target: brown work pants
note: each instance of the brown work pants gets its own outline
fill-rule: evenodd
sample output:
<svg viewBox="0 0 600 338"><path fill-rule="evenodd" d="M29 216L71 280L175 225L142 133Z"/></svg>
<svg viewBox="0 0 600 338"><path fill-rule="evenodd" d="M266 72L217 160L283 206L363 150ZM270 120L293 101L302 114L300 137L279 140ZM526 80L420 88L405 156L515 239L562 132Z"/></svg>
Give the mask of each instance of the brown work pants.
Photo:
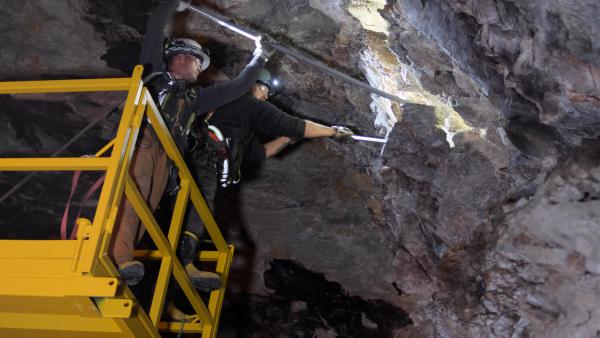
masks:
<svg viewBox="0 0 600 338"><path fill-rule="evenodd" d="M141 131L142 138L134 152L130 169L130 174L135 182L141 194L148 204L153 213L164 194L168 182L169 174L169 165L168 158L162 146L151 129L147 127ZM124 195L119 209L119 214L116 220L114 229L113 244L111 254L118 265L133 260L134 252L134 244L141 239L145 231L144 227L140 225L139 218L132 206Z"/></svg>

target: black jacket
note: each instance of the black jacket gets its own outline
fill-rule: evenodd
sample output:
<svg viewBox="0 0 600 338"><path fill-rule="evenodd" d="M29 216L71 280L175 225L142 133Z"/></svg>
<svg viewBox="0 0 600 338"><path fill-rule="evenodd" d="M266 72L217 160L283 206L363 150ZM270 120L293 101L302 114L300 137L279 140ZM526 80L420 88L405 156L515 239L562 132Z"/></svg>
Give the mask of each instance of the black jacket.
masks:
<svg viewBox="0 0 600 338"><path fill-rule="evenodd" d="M285 136L298 139L303 138L305 129L305 121L287 114L279 109L271 103L258 100L251 95L247 94L230 103L219 108L215 112L208 122L220 129L224 136L234 139L244 139L246 158L255 161L261 161L266 159L266 154L264 148L255 136L257 133L267 136L274 137Z"/></svg>
<svg viewBox="0 0 600 338"><path fill-rule="evenodd" d="M183 151L192 122L198 114L203 114L210 110L214 110L221 106L230 102L243 95L256 80L265 60L260 57L254 57L241 73L231 81L204 88L197 86L192 86L184 80L175 80L166 70L166 65L163 57L164 27L175 11L178 4L177 0L161 0L158 7L154 11L147 24L146 33L139 61L145 66L145 76L158 72L162 73L152 78L147 85L154 99L161 108L161 113L180 151Z"/></svg>

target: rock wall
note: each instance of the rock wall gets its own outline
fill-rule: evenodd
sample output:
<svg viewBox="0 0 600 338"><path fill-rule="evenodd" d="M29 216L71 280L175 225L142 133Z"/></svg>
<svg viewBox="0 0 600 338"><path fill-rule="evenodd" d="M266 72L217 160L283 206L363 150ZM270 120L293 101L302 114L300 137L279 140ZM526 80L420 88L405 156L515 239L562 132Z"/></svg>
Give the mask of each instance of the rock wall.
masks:
<svg viewBox="0 0 600 338"><path fill-rule="evenodd" d="M509 335L557 337L571 336L578 337L597 337L600 327L598 313L600 278L598 274L599 252L597 243L599 234L598 199L600 161L598 157L599 144L597 140L584 141L577 150L548 175L533 197L519 201L508 213L507 222L498 230L499 237L493 248L485 256L483 279L485 290L481 300L485 308L484 315L476 319L473 334L489 335Z"/></svg>
<svg viewBox="0 0 600 338"><path fill-rule="evenodd" d="M328 124L349 125L359 134L388 137L386 146L317 140L303 142L261 165L247 164L242 185L220 192L216 214L227 237L237 248L220 336L414 337L594 337L600 332L598 308L600 257L597 203L600 192L598 125L600 119L599 6L594 0L519 1L398 0L394 1L218 0L193 2L235 18L239 24L272 37L327 64L405 99L408 104L393 104L276 53L267 67L282 80L283 89L273 102L292 114ZM19 4L7 1L0 9L4 63L14 65L0 70L0 80L123 76L133 68L153 1L66 1L56 5L42 0ZM7 156L50 155L80 129L118 102L116 95L75 95L0 96L0 155ZM1 237L55 238L71 178L65 174L37 178L0 206ZM188 12L178 15L170 30L175 34L196 38L213 51L207 81L234 76L249 59L254 44ZM79 156L101 146L99 127L67 152ZM22 175L0 173L0 188L6 192ZM48 220L45 227L31 228L41 218Z"/></svg>

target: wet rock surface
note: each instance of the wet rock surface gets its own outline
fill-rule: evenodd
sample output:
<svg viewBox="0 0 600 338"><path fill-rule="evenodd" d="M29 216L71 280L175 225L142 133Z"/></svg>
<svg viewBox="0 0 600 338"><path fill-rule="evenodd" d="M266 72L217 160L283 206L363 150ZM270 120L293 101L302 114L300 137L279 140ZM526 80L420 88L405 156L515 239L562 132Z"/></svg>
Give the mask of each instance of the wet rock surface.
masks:
<svg viewBox="0 0 600 338"><path fill-rule="evenodd" d="M425 0L369 1L275 1L222 0L193 2L213 9L333 67L392 92L409 101L406 105L391 104L276 53L267 67L285 84L273 102L293 114L328 124L351 125L359 134L388 137L385 148L369 143L337 143L332 140L304 141L261 165L247 163L241 184L219 193L216 213L226 237L237 247L220 334L225 337L593 337L600 333L600 251L599 196L600 48L598 44L600 5L594 0L529 1L491 0L485 1ZM115 1L91 0L51 3L46 1L4 2L0 9L0 40L3 44L1 81L15 80L125 76L133 69L153 1ZM118 94L0 96L0 156L49 156L92 120L119 102ZM72 179L68 173L41 174L0 206L1 238L55 238ZM250 57L254 44L189 13L182 13L171 27L173 34L196 38L212 50L213 63L204 82L235 76ZM102 127L97 127L65 153L78 156L99 150ZM9 190L24 174L0 173L0 194ZM96 178L84 177L84 186Z"/></svg>

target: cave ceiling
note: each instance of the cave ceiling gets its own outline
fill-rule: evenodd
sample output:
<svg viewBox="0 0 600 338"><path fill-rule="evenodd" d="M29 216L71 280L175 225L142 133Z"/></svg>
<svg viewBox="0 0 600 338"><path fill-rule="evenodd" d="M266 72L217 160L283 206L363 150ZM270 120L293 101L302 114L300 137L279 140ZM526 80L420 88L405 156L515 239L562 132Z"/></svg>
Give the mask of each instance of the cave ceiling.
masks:
<svg viewBox="0 0 600 338"><path fill-rule="evenodd" d="M437 0L285 0L194 0L192 4L211 9L256 33L267 34L276 41L402 99L404 104L394 103L277 53L266 66L284 85L272 102L291 114L330 125L348 125L358 134L387 138L387 144L352 142L340 143L327 139L304 141L261 165L247 165L242 185L219 192L216 215L227 237L236 247L232 278L221 336L239 336L368 337L596 337L600 331L600 20L600 4L595 0ZM114 0L16 1L0 0L0 81L84 78L124 77L131 73L138 57L148 15L155 6L152 0ZM116 93L0 95L0 154L4 157L49 156L94 119L112 108L121 98ZM36 177L0 205L1 238L55 238L71 183L67 173L47 173ZM203 84L234 77L250 59L254 43L188 11L176 15L168 28L172 35L195 38L211 50L212 64L202 80ZM67 155L79 156L95 151L103 144L101 128L96 128L67 150ZM6 193L24 174L0 172L0 194Z"/></svg>

